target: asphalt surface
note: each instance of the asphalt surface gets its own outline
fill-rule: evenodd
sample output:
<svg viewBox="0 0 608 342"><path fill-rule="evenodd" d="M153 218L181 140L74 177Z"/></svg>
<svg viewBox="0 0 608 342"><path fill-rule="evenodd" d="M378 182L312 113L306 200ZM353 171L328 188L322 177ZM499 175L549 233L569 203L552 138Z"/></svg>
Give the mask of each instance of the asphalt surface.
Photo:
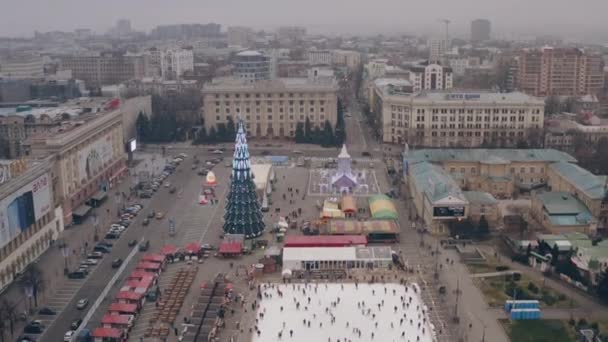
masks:
<svg viewBox="0 0 608 342"><path fill-rule="evenodd" d="M63 311L59 313L55 319L37 339L41 341L62 341L64 335L70 328L71 322L83 318L97 298L102 292L116 272L111 266L112 261L118 258L125 259L132 249L127 243L132 240L148 239L151 244L148 252L153 253L159 251L162 246L169 243L179 246L183 246L185 242L198 242L203 235L204 221L193 227L191 221L187 229L179 229L184 225L184 221L193 208L199 207L203 216L215 210L215 206L198 206L197 201L201 183L205 178L197 175L195 170L191 169L193 159L191 155L178 167L176 172L168 177L164 182L169 182L179 190L173 194L169 194L169 188L161 187L150 200L134 199L130 203L143 203L144 208L133 221L128 229L116 240L108 240L114 244L110 253L105 256L88 277ZM138 253L128 264L116 283L93 316L87 327L93 329L99 326L99 322L118 291L140 258L144 253ZM152 219L148 227L140 224L151 210L165 212L165 218L161 220ZM89 298L89 306L84 310L78 310L75 303L82 298ZM222 179L227 179L228 170L223 170L223 162L214 167L214 172L222 174ZM168 218L174 218L177 228L175 236L170 236ZM220 184L216 190L219 196L225 189L225 184ZM219 234L218 230L218 234L209 235L209 241L217 241ZM201 161L217 157L209 155L204 156L200 152ZM99 227L102 236L109 227Z"/></svg>

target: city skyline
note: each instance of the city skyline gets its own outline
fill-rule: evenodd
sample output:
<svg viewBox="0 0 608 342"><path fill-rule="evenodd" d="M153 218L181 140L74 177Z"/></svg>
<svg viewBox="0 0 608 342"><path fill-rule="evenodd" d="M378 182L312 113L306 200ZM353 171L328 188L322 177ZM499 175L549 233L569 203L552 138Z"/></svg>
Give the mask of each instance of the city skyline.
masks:
<svg viewBox="0 0 608 342"><path fill-rule="evenodd" d="M346 9L315 0L304 3L286 2L275 0L263 0L253 3L235 0L210 6L203 1L183 0L179 6L158 0L145 1L146 15L142 15L143 0L136 0L126 3L113 0L96 3L86 3L70 0L58 0L43 13L32 13L31 7L37 0L18 2L11 0L0 14L0 20L5 24L0 30L0 36L29 37L36 31L70 31L81 28L88 28L103 34L120 19L126 18L131 20L133 29L148 32L157 25L185 23L197 23L216 22L224 26L237 25L251 26L260 29L272 29L282 25L299 25L307 27L311 33L394 33L403 32L433 34L443 34L443 27L439 20L445 18L451 20L450 31L454 37L467 36L471 21L478 18L488 19L492 24L493 34L499 38L505 37L553 33L571 39L599 42L608 41L603 32L607 27L602 14L608 10L608 2L597 0L587 1L586 6L572 7L568 0L539 0L532 3L521 0L504 1L493 0L489 1L471 0L455 3L436 0L423 3L410 1L383 0L371 3L355 2ZM272 9L260 12L259 8ZM64 16L69 12L69 20ZM94 17L86 13L95 13Z"/></svg>

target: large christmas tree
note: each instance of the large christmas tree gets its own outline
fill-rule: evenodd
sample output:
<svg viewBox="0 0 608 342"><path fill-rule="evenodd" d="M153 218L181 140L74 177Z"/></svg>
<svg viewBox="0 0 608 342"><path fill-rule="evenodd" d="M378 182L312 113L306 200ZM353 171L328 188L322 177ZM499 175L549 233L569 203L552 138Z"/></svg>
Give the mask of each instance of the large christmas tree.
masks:
<svg viewBox="0 0 608 342"><path fill-rule="evenodd" d="M259 202L256 195L256 190L252 175L246 136L242 121L239 121L232 167L230 191L227 198L227 204L225 210L223 232L230 234L244 234L246 238L254 238L261 235L265 228Z"/></svg>

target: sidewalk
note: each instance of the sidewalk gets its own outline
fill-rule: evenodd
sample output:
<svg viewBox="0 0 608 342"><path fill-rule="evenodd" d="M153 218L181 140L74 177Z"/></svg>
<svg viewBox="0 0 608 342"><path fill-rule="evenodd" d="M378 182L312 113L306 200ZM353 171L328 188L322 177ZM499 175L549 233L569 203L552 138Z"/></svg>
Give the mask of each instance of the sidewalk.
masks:
<svg viewBox="0 0 608 342"><path fill-rule="evenodd" d="M72 225L65 228L53 245L48 248L34 263L42 271L43 281L43 287L38 297L38 307L43 307L48 299L53 298L54 294L66 284L67 278L64 274L65 261L59 246L62 242L66 243L70 251L70 255L67 260L68 269L72 269L83 260L83 253L88 253L95 245L94 236L95 232L92 221L89 217L85 222L79 225ZM98 229L98 236L102 238L106 228L112 220L116 219L116 210L117 206L114 196L109 195L100 207L93 209L99 218ZM26 312L28 300L18 282L12 282L1 296L18 305L17 313ZM131 184L129 179L125 178L114 188L110 192L121 191L128 193ZM27 322L17 321L14 327L14 335L18 336ZM36 309L32 298L32 311ZM9 333L10 329L4 329Z"/></svg>

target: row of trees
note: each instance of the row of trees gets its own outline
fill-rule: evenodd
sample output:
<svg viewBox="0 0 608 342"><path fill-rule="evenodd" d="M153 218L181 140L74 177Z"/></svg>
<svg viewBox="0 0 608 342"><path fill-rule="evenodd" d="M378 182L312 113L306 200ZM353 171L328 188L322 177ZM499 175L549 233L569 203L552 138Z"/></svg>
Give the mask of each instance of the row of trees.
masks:
<svg viewBox="0 0 608 342"><path fill-rule="evenodd" d="M215 126L211 127L208 132L205 127L203 121L202 128L198 132L194 140L194 144L213 143L230 142L234 142L236 134L236 124L232 118L233 117L228 117L227 123L219 123Z"/></svg>
<svg viewBox="0 0 608 342"><path fill-rule="evenodd" d="M462 220L455 221L451 221L448 225L450 232L450 237L455 237L457 236L462 239L475 239L482 240L488 237L490 232L489 228L489 224L486 218L482 215L477 223L469 218Z"/></svg>

